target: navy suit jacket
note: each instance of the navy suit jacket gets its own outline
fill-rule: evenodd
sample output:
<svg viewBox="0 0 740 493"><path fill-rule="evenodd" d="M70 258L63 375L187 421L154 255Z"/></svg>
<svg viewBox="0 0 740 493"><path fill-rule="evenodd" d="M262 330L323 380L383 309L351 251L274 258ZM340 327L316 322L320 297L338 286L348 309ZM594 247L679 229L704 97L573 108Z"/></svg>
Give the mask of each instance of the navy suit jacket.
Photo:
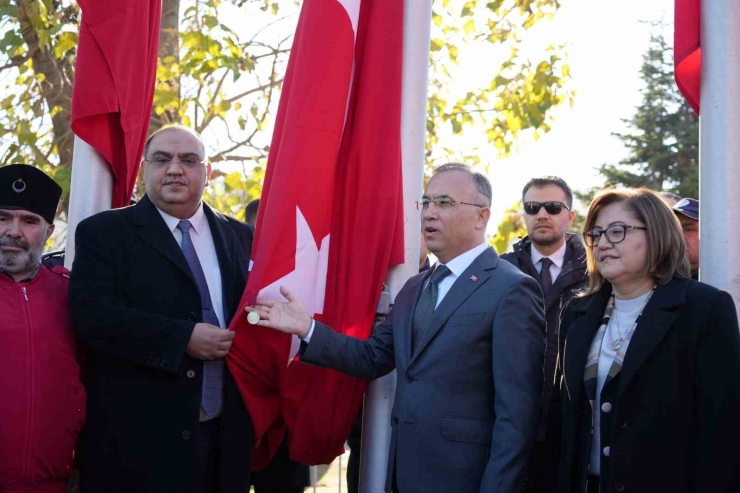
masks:
<svg viewBox="0 0 740 493"><path fill-rule="evenodd" d="M390 491L393 475L401 493L467 492L518 493L537 430L542 391L545 324L542 293L538 283L507 262L502 262L490 247L482 253L454 283L435 311L432 324L412 356L411 329L414 309L432 269L411 278L398 294L394 307L384 322L375 328L373 335L365 341L335 333L331 328L317 322L310 342L302 348L301 361L335 369L369 381L397 369L397 383L392 419L392 433L386 491Z"/></svg>

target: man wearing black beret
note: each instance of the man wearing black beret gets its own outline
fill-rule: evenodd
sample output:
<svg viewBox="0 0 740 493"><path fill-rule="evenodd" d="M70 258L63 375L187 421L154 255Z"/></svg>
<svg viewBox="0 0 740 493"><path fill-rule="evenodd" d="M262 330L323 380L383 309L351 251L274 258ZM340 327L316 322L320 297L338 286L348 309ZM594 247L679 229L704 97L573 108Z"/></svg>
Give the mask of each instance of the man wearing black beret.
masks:
<svg viewBox="0 0 740 493"><path fill-rule="evenodd" d="M72 329L68 305L68 272L61 267L50 268L39 264L46 241L55 229L53 223L62 190L52 179L34 166L16 164L0 167L0 375L0 452L0 484L10 487L15 491L42 491L50 493L64 493L73 469L73 458L78 436L85 420L85 391L81 383L76 344Z"/></svg>

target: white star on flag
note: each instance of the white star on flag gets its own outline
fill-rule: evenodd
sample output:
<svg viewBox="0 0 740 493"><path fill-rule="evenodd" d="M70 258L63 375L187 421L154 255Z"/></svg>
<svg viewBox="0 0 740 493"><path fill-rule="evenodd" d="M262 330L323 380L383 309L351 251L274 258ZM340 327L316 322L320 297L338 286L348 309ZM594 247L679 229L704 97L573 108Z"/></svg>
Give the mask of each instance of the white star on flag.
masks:
<svg viewBox="0 0 740 493"><path fill-rule="evenodd" d="M317 247L313 234L305 218L298 207L296 207L296 240L295 269L290 273L267 286L260 291L260 296L273 301L286 301L279 291L280 286L284 286L294 293L304 305L308 313L312 316L323 313L328 264L330 235L326 235L322 240L320 248ZM300 339L292 335L290 354L287 364L290 365L300 348Z"/></svg>

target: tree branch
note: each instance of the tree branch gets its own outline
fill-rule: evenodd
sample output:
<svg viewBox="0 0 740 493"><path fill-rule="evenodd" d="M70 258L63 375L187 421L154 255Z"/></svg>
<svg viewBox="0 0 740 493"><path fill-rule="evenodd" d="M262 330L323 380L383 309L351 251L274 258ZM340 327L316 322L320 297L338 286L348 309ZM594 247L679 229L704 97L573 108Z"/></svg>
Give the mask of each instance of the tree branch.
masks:
<svg viewBox="0 0 740 493"><path fill-rule="evenodd" d="M220 153L211 158L210 161L212 163L230 161L256 161L262 158L262 156L250 156L228 155L224 155Z"/></svg>
<svg viewBox="0 0 740 493"><path fill-rule="evenodd" d="M25 55L21 56L16 56L11 58L9 63L5 65L0 67L0 72L10 68L17 67L27 62L32 56L34 52L30 52Z"/></svg>
<svg viewBox="0 0 740 493"><path fill-rule="evenodd" d="M273 81L271 79L270 83L265 84L251 89L246 91L231 98L224 100L230 103L234 103L240 99L254 93L259 92L272 87L278 85L283 82L284 78L279 79L281 80Z"/></svg>

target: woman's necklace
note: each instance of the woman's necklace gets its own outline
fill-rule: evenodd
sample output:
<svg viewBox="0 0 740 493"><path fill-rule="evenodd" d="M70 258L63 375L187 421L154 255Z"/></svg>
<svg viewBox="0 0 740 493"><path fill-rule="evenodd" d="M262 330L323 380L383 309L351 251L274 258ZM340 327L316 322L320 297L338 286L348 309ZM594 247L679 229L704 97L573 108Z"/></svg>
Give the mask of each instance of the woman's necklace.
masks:
<svg viewBox="0 0 740 493"><path fill-rule="evenodd" d="M624 335L622 334L621 325L619 322L618 311L615 306L613 314L614 319L616 323L619 337L613 341L612 348L615 352L619 350L623 344L626 338L629 337L634 330L640 317L652 295L655 289L655 285L646 298L635 320L631 326L627 328L627 330Z"/></svg>

